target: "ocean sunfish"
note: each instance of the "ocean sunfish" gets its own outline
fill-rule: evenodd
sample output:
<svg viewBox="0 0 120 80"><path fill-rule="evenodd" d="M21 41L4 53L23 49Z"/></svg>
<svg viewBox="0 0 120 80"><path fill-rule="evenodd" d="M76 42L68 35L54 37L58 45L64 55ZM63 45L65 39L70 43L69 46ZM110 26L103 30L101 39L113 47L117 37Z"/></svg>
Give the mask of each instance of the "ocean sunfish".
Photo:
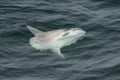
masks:
<svg viewBox="0 0 120 80"><path fill-rule="evenodd" d="M53 51L51 52L55 53L61 57L65 59L64 55L62 54L60 49L63 47L70 45L80 39L85 35L86 31L85 31L80 28L76 28L62 29L54 30L45 32L32 27L32 26L27 25L27 27L34 35L34 37L30 38L30 41L29 42L31 46L41 51L48 50Z"/></svg>

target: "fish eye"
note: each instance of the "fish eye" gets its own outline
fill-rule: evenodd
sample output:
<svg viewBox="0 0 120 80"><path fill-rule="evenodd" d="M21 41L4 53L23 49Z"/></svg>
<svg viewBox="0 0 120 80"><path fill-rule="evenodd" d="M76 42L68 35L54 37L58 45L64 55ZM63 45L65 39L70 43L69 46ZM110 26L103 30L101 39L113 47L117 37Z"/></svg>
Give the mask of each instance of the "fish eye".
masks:
<svg viewBox="0 0 120 80"><path fill-rule="evenodd" d="M64 34L62 35L65 36L69 34L69 32L68 32Z"/></svg>

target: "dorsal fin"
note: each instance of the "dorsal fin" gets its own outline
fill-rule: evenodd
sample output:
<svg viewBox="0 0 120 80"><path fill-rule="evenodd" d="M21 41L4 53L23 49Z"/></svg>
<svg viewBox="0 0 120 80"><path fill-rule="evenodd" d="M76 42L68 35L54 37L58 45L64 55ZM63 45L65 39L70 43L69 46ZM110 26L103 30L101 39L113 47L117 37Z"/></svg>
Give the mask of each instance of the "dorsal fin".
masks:
<svg viewBox="0 0 120 80"><path fill-rule="evenodd" d="M38 28L34 28L31 26L27 25L26 27L36 36L41 36L45 33L43 31L36 29Z"/></svg>

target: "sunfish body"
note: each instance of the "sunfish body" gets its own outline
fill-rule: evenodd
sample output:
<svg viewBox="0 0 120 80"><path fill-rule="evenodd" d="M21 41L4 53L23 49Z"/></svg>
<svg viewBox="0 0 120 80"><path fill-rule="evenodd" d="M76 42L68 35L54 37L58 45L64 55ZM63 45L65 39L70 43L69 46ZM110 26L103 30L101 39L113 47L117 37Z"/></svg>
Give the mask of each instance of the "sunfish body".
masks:
<svg viewBox="0 0 120 80"><path fill-rule="evenodd" d="M61 57L65 59L64 55L62 54L60 50L61 48L72 44L73 43L74 43L85 35L86 32L80 28L75 28L65 29L61 29L50 31L45 32L37 29L30 26L27 26L27 27L34 35L34 37L30 38L30 41L29 41L32 47L33 47L40 50L41 51L46 50L50 50L55 53Z"/></svg>

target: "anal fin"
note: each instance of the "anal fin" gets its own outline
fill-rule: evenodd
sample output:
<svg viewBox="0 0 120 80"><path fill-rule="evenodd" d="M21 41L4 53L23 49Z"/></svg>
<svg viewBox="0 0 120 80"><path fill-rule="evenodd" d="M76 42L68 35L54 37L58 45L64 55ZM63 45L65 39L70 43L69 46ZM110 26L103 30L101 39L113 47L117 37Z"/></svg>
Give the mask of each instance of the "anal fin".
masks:
<svg viewBox="0 0 120 80"><path fill-rule="evenodd" d="M65 59L64 55L61 53L60 48L55 48L50 50L53 52L64 59Z"/></svg>

